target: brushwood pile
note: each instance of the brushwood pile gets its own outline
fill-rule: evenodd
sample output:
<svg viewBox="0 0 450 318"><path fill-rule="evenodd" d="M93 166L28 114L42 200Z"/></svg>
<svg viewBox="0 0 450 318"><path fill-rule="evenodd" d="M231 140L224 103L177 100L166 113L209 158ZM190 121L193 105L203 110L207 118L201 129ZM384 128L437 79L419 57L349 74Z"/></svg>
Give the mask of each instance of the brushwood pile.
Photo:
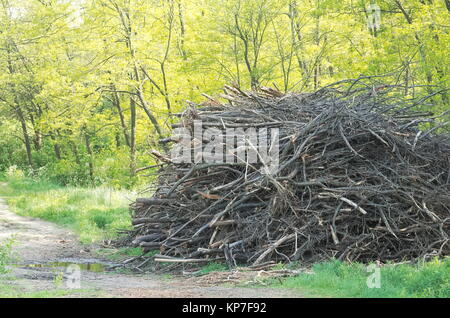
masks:
<svg viewBox="0 0 450 318"><path fill-rule="evenodd" d="M256 91L245 92L236 87L226 86L220 101L207 95L208 101L198 105L191 103L172 127L194 137L187 144L179 132L161 142L173 151L152 152L159 161L156 183L147 189L148 196L137 199L131 206L134 228L129 233L129 244L142 247L146 251L156 251L155 261L178 263L225 262L231 267L241 264L255 266L270 262L293 262L310 263L334 258L342 260L365 262L395 262L448 256L450 251L449 237L450 219L450 149L449 126L445 119L429 112L426 98L407 99L398 92L401 88L394 85L376 85L355 81L331 85L312 93L282 93L276 89L261 88ZM211 131L226 133L231 129L246 136L235 135L221 155L220 149L201 158L202 150L211 149ZM252 143L249 133L266 133L265 158ZM190 161L182 162L172 155L182 142ZM202 138L195 138L194 132L200 130ZM214 139L225 143L226 138ZM256 150L256 158L249 158ZM242 149L249 151L242 156Z"/></svg>

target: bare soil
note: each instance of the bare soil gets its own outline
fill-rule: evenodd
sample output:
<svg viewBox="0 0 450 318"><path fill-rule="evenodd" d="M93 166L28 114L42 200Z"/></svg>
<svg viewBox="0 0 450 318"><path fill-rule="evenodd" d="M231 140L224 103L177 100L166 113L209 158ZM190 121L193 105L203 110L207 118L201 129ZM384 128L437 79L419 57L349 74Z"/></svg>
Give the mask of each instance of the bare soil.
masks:
<svg viewBox="0 0 450 318"><path fill-rule="evenodd" d="M28 291L49 291L64 288L64 276L58 281L58 275L64 274L64 268L40 267L28 266L32 264L40 265L59 261L63 259L76 259L77 263L92 262L94 246L87 247L79 242L75 234L68 230L46 221L20 216L10 211L5 201L0 198L0 242L4 241L11 237L15 237L14 253L17 258L17 265L12 267L12 271L9 275L15 278L2 281ZM163 297L182 298L201 297L224 298L254 298L265 297L270 298L293 297L303 297L294 291L261 287L240 287L245 281L258 279L255 274L251 277L245 276L236 280L236 273L222 273L210 274L205 277L182 277L168 278L153 273L137 274L123 274L116 271L94 272L81 270L81 288L83 292L74 290L66 297ZM240 286L232 286L238 281Z"/></svg>

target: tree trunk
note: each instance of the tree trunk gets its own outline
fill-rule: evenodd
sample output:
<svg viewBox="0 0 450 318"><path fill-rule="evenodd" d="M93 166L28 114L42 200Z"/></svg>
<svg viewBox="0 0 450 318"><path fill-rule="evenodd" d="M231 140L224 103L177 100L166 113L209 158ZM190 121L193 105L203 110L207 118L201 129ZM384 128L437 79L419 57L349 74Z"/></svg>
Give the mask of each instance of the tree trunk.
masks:
<svg viewBox="0 0 450 318"><path fill-rule="evenodd" d="M57 141L57 139L54 134L52 134L50 135L53 142L53 146L55 155L57 159L57 160L61 160L61 150L59 145Z"/></svg>
<svg viewBox="0 0 450 318"><path fill-rule="evenodd" d="M186 31L185 24L184 15L183 11L183 7L181 1L178 1L178 16L180 25L180 29L179 48L180 54L185 61L187 58L187 56L184 45L185 41L185 29Z"/></svg>
<svg viewBox="0 0 450 318"><path fill-rule="evenodd" d="M21 124L22 131L27 155L28 163L31 168L33 168L33 162L31 144L25 119L22 110L18 104L17 106L17 99L16 102L16 113Z"/></svg>
<svg viewBox="0 0 450 318"><path fill-rule="evenodd" d="M75 161L79 166L81 166L81 162L77 146L73 141L70 141L70 143L73 155L74 155Z"/></svg>
<svg viewBox="0 0 450 318"><path fill-rule="evenodd" d="M130 172L132 176L135 176L136 170L136 103L132 96L130 98L130 122L131 126L130 141Z"/></svg>
<svg viewBox="0 0 450 318"><path fill-rule="evenodd" d="M42 136L40 131L36 126L35 119L34 121L34 116L30 114L30 120L34 131L34 135L33 140L34 148L36 151L40 151L42 147Z"/></svg>
<svg viewBox="0 0 450 318"><path fill-rule="evenodd" d="M320 57L318 56L315 63L314 68L314 76L313 74L314 82L314 90L318 90L320 83L320 78L319 80L320 74ZM320 44L320 17L321 16L317 15L316 20L315 39L315 43L318 47ZM317 0L317 9L319 9L320 4L320 0Z"/></svg>
<svg viewBox="0 0 450 318"><path fill-rule="evenodd" d="M94 169L93 156L93 152L91 146L90 137L88 133L86 127L84 130L84 135L86 150L88 154L89 158L89 164L88 162L89 168L89 175L92 183L94 183Z"/></svg>
<svg viewBox="0 0 450 318"><path fill-rule="evenodd" d="M115 106L117 109L119 116L124 137L126 145L130 148L130 138L128 134L126 123L122 108L120 103L120 99L114 84L111 84L111 88L113 92L113 102Z"/></svg>

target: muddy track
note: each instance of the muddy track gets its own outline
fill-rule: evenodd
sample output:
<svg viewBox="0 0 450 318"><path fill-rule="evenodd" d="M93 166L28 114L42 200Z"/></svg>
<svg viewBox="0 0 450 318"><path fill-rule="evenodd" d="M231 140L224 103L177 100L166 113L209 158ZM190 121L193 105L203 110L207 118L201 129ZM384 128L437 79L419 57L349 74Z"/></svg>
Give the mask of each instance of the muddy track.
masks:
<svg viewBox="0 0 450 318"><path fill-rule="evenodd" d="M17 258L16 265L12 267L12 275L18 279L7 280L8 284L14 285L28 291L54 290L64 288L64 279L57 284L57 276L64 272L65 268L58 268L58 270L45 264L70 260L76 260L76 264L92 262L93 256L90 250L96 247L87 248L80 243L75 235L68 230L49 222L20 216L10 211L5 201L0 198L0 242L4 241L11 237L15 238L14 253ZM175 297L179 298L202 297L236 297L240 298L251 297L303 297L300 294L280 289L235 287L218 283L213 280L205 282L202 278L176 278L168 279L156 274L148 273L139 275L133 274L121 274L109 271L103 272L94 272L82 269L80 275L80 288L86 291L70 293L68 297Z"/></svg>

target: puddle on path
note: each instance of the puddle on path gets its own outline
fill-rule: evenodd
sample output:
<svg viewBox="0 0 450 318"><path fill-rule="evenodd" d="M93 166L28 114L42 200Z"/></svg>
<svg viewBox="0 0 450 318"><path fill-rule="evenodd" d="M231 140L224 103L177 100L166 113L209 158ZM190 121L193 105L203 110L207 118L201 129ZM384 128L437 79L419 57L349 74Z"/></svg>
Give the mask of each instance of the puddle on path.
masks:
<svg viewBox="0 0 450 318"><path fill-rule="evenodd" d="M119 264L104 262L98 260L74 259L64 259L45 263L34 263L20 264L16 264L16 266L24 268L66 268L71 265L77 265L81 270L99 273L102 272L108 271L120 266Z"/></svg>

